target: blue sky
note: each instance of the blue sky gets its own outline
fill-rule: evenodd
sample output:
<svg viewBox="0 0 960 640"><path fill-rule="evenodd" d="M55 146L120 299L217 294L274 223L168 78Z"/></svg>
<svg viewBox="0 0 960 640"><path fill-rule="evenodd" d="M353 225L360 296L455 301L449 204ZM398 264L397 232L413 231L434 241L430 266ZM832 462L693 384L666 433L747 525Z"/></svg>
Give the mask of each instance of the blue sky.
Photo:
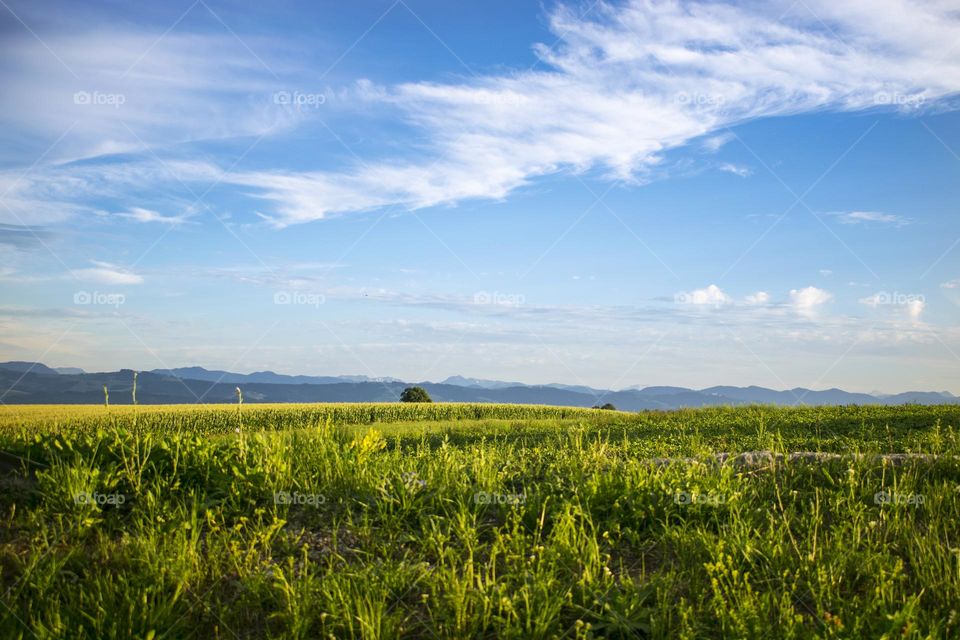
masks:
<svg viewBox="0 0 960 640"><path fill-rule="evenodd" d="M0 12L0 247L0 358L102 370L187 366L316 374L360 374L432 381L451 375L622 388L655 384L838 387L859 391L960 390L960 101L960 15L950 3L786 2L755 4L648 2L575 3L394 1L274 3L3 2Z"/></svg>

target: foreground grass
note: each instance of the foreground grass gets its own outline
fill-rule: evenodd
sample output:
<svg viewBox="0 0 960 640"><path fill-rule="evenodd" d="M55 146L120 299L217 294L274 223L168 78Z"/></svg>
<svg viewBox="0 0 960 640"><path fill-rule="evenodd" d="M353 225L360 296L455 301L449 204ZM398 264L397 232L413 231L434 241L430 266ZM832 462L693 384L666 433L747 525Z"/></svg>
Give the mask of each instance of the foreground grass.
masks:
<svg viewBox="0 0 960 640"><path fill-rule="evenodd" d="M301 638L486 637L527 638L648 637L950 637L960 635L960 462L960 409L949 407L746 408L631 414L537 407L349 405L339 407L298 406L237 408L19 408L0 412L0 441L5 469L0 536L0 630L4 637ZM652 458L758 450L854 453L925 452L939 458L895 467L866 455L827 463L756 467L704 464L650 464Z"/></svg>

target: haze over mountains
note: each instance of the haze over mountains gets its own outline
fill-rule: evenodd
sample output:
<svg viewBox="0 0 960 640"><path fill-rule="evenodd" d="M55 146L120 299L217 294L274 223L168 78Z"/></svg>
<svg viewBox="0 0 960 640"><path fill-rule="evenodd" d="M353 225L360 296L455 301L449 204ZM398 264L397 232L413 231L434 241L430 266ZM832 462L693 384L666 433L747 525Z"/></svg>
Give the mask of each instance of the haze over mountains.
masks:
<svg viewBox="0 0 960 640"><path fill-rule="evenodd" d="M556 384L536 385L452 376L440 382L401 381L390 377L285 375L266 371L247 374L206 370L200 366L139 372L137 399L142 404L179 403L215 403L234 402L236 386L242 387L245 402L395 402L404 388L412 384L423 386L435 401L537 404L589 407L609 402L626 411L722 405L766 404L781 405L894 404L959 404L960 398L949 393L913 391L891 395L876 395L848 392L840 389L814 390L799 388L781 391L760 387L717 386L698 390L669 386L653 386L612 391L581 386ZM113 405L131 403L133 371L87 373L75 368L51 368L39 363L8 362L0 364L0 400L6 404L49 403L98 404L103 402L103 386L107 385Z"/></svg>

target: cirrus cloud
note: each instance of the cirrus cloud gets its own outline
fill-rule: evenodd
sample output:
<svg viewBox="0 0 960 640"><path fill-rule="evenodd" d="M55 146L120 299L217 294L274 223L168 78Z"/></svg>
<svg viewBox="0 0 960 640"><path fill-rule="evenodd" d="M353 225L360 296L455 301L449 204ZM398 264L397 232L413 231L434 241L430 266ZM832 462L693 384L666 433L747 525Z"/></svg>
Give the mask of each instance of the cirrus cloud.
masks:
<svg viewBox="0 0 960 640"><path fill-rule="evenodd" d="M602 4L586 19L563 5L551 14L549 24L559 43L534 49L548 70L484 76L453 83L422 82L388 86L358 85L357 95L373 103L390 106L405 123L420 131L428 142L421 157L402 160L358 160L354 166L342 171L297 173L258 172L236 177L275 206L268 216L277 227L314 220L334 214L392 205L415 208L454 203L471 198L502 198L542 175L597 170L614 180L639 183L661 162L666 152L701 138L710 150L729 126L753 119L828 109L845 110L929 104L960 89L960 61L948 52L960 36L960 17L946 5L901 1L879 13L865 0L838 5L824 1L810 3L810 12L792 12L790 3L742 6L694 2L633 2ZM904 223L904 218L855 212L851 221Z"/></svg>
<svg viewBox="0 0 960 640"><path fill-rule="evenodd" d="M376 108L371 110L412 135L407 151L390 158L357 156L340 169L308 170L281 165L228 173L220 183L267 204L252 211L279 227L388 206L415 209L476 199L500 199L548 174L596 172L616 181L637 185L650 177L671 150L699 141L706 151L718 150L731 137L729 127L751 120L824 110L851 111L882 107L917 111L960 91L960 59L950 51L960 38L960 17L948 3L895 0L879 11L867 0L840 3L810 0L800 8L786 1L737 6L726 3L630 0L620 3L600 3L584 17L562 4L547 17L556 44L534 46L543 69L483 75L447 82L413 82L380 86L364 80L339 95ZM245 52L228 58L227 73L220 66L221 39L170 35L140 63L135 56L154 39L144 35L108 38L80 33L56 43L70 64L102 82L102 89L125 97L121 110L110 105L84 110L81 154L111 153L169 140L188 143L199 138L260 134L287 129L311 117L266 100L278 82ZM28 99L42 73L31 67L12 84L10 96L21 96L11 111L21 114L58 101ZM15 208L54 217L65 209L37 179ZM889 214L855 211L843 215L851 223L905 224L907 219ZM33 60L35 43L20 38L4 47L17 58ZM57 132L64 116L49 108L30 122L53 122L49 129ZM71 78L57 83L57 100L67 100L77 84ZM193 75L173 73L169 69L192 68L201 65ZM743 168L732 164L726 169L743 176ZM36 224L22 214L16 224ZM131 63L137 73L123 73Z"/></svg>
<svg viewBox="0 0 960 640"><path fill-rule="evenodd" d="M867 211L854 211L850 212L835 214L841 223L850 225L867 223L884 224L889 224L899 226L903 226L912 222L910 219L898 215Z"/></svg>

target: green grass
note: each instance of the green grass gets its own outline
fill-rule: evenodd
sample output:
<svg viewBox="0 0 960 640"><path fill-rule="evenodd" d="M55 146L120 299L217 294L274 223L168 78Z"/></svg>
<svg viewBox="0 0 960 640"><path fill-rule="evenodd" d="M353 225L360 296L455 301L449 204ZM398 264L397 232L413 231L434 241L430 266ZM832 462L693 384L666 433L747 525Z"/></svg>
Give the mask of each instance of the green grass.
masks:
<svg viewBox="0 0 960 640"><path fill-rule="evenodd" d="M0 636L15 638L471 638L703 637L944 638L960 634L960 407L739 408L633 414L579 409L498 405L258 405L237 407L21 407L0 409L0 511ZM816 464L796 463L772 467L650 462L654 458L697 457L754 450L864 453L925 452L939 458L897 466L866 456ZM900 503L877 504L873 496L882 490ZM303 504L283 504L287 494Z"/></svg>

